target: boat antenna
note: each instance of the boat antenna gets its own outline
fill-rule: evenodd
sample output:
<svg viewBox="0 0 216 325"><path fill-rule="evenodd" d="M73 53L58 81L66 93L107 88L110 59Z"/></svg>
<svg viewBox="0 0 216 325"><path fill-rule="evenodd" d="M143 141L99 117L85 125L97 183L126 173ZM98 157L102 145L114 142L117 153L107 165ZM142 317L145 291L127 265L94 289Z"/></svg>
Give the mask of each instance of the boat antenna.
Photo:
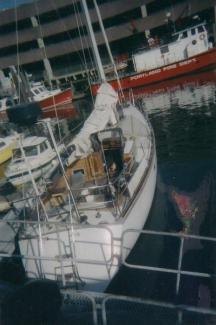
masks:
<svg viewBox="0 0 216 325"><path fill-rule="evenodd" d="M98 69L99 75L102 82L105 82L106 80L106 79L102 63L98 49L93 29L91 23L91 21L87 5L86 0L81 0L82 5L85 15L87 23L88 30L90 35L91 43L92 41L93 50L95 57L96 62Z"/></svg>
<svg viewBox="0 0 216 325"><path fill-rule="evenodd" d="M100 27L103 35L107 50L108 54L114 70L114 72L116 76L119 89L119 90L121 94L122 98L124 98L124 96L121 85L118 73L115 62L114 61L112 53L110 47L109 43L105 30L103 22L101 16L99 8L96 0L93 0L94 5L95 7L99 22Z"/></svg>

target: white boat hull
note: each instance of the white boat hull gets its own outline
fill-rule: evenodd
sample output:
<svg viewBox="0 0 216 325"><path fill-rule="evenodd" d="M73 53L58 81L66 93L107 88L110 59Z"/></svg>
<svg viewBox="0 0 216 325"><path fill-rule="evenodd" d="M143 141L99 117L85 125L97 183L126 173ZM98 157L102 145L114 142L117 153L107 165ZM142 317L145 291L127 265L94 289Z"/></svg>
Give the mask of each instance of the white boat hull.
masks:
<svg viewBox="0 0 216 325"><path fill-rule="evenodd" d="M43 276L49 279L62 281L65 285L66 283L77 284L83 284L85 290L104 291L116 272L118 271L122 258L126 258L134 245L139 235L139 232L134 232L128 233L123 236L124 232L131 229L142 230L148 216L152 203L155 191L157 170L156 154L154 150L154 155L148 172L148 176L143 179L146 181L142 183L138 193L132 203L123 219L113 224L106 224L99 226L94 226L82 225L73 229L69 225L67 229L62 230L60 225L56 223L48 234L43 231L43 226L41 229L42 237L38 236L27 239L20 240L20 248L23 256L28 256L24 266L28 276L37 278ZM74 275L74 270L79 276L78 280ZM71 265L76 265L77 270Z"/></svg>
<svg viewBox="0 0 216 325"><path fill-rule="evenodd" d="M47 162L42 166L36 167L34 170L34 167L31 171L32 177L36 180L42 177L46 177L47 178L52 174L59 164L57 159L56 157L51 160ZM16 186L20 186L20 185L28 183L33 181L32 180L31 176L28 171L29 170L24 170L23 172L12 175L6 175L11 183Z"/></svg>

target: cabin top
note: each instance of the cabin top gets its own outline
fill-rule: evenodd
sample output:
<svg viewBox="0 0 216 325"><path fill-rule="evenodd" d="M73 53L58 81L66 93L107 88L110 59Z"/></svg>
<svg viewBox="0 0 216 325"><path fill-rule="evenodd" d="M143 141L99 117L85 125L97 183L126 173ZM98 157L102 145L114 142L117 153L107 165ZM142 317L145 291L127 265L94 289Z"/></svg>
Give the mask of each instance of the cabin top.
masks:
<svg viewBox="0 0 216 325"><path fill-rule="evenodd" d="M26 156L29 157L35 157L51 148L49 143L45 137L40 137L33 136L23 139L22 145ZM19 159L22 157L22 153L20 148L18 147L13 150L13 158L15 159Z"/></svg>
<svg viewBox="0 0 216 325"><path fill-rule="evenodd" d="M31 87L31 91L34 95L38 95L42 93L49 93L48 89L46 89L46 88L43 84L38 82L39 83L34 83Z"/></svg>
<svg viewBox="0 0 216 325"><path fill-rule="evenodd" d="M22 146L25 147L32 146L36 146L40 144L46 140L48 139L44 137L30 136L31 137L27 137L22 140Z"/></svg>
<svg viewBox="0 0 216 325"><path fill-rule="evenodd" d="M184 29L172 34L173 39L176 40L180 40L188 37L192 37L198 35L196 34L206 33L207 31L204 23L196 25L195 25Z"/></svg>

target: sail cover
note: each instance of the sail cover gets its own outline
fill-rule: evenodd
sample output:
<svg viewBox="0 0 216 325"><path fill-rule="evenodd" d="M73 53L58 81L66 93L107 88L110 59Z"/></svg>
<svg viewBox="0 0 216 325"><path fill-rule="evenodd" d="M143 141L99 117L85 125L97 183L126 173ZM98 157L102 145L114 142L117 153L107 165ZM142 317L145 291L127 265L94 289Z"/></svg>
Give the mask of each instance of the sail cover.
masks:
<svg viewBox="0 0 216 325"><path fill-rule="evenodd" d="M69 165L79 158L87 155L91 152L92 148L90 138L91 134L105 129L108 124L112 126L116 125L118 120L118 116L116 106L118 99L118 94L114 90L111 85L107 83L103 83L98 90L94 107L93 111L85 122L84 125L80 131L69 145L70 146L74 145L75 149L69 157L67 161L67 165Z"/></svg>

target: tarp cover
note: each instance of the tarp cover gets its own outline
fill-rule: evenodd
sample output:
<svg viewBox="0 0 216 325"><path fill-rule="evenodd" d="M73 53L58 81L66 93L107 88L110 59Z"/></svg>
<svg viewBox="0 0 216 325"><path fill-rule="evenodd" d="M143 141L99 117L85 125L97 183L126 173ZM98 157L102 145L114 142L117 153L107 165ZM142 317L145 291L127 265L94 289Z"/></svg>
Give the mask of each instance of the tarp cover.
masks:
<svg viewBox="0 0 216 325"><path fill-rule="evenodd" d="M75 145L75 150L68 159L67 164L68 166L72 163L77 159L90 153L92 149L91 145L90 136L91 134L105 129L108 124L114 126L117 124L118 119L117 115L116 106L118 99L118 95L112 87L112 86L107 83L103 83L98 90L94 107L93 111L85 122L83 127L77 135L68 146Z"/></svg>

